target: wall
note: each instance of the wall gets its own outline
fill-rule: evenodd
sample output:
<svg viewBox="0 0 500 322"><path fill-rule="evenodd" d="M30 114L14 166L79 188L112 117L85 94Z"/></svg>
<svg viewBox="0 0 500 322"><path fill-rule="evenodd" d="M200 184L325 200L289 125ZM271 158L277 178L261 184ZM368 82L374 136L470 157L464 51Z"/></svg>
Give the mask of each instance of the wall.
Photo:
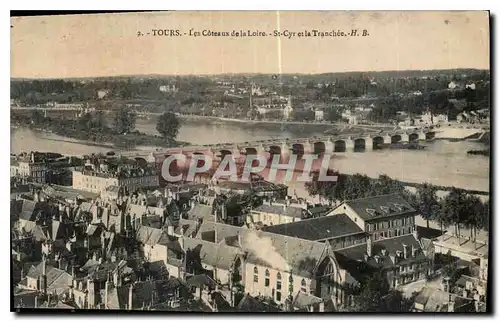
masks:
<svg viewBox="0 0 500 322"><path fill-rule="evenodd" d="M366 241L366 237L365 233L360 233L358 234L354 234L327 239L330 244L333 250L341 249L344 248L359 244L365 243Z"/></svg>
<svg viewBox="0 0 500 322"><path fill-rule="evenodd" d="M110 178L98 176L85 175L80 171L72 171L72 188L76 189L98 193L105 190L108 186L118 185L118 179L114 178Z"/></svg>
<svg viewBox="0 0 500 322"><path fill-rule="evenodd" d="M365 224L366 228L366 231L373 235L373 240L377 240L383 238L390 238L412 233L415 226L415 219L414 214L410 214L401 216L386 218L375 220L371 220Z"/></svg>
<svg viewBox="0 0 500 322"><path fill-rule="evenodd" d="M179 267L166 263L165 262L167 270L170 276L178 278L182 276L180 276L180 271Z"/></svg>
<svg viewBox="0 0 500 322"><path fill-rule="evenodd" d="M283 304L289 294L289 278L290 274L275 269L253 264L254 263L246 263L244 268L245 280L245 292L249 292L251 296L258 296L259 294L264 296L273 297L276 302ZM301 282L303 278L306 283L306 291L308 294L311 290L311 279L295 275L293 275L293 296L301 289ZM281 301L278 302L276 298L277 273L281 272ZM265 286L265 272L267 268L270 274L269 279L270 282L268 287ZM258 267L258 282L254 282L254 267ZM273 296L273 289L275 288L274 297Z"/></svg>
<svg viewBox="0 0 500 322"><path fill-rule="evenodd" d="M354 210L345 204L341 204L331 212L327 215L345 214L355 223L363 230L366 231L365 227L365 223L364 220L359 217Z"/></svg>
<svg viewBox="0 0 500 322"><path fill-rule="evenodd" d="M302 219L298 218L285 216L280 215L280 214L252 211L251 214L252 214L254 223L260 221L265 225L270 226L288 223L291 223L296 221L300 221Z"/></svg>

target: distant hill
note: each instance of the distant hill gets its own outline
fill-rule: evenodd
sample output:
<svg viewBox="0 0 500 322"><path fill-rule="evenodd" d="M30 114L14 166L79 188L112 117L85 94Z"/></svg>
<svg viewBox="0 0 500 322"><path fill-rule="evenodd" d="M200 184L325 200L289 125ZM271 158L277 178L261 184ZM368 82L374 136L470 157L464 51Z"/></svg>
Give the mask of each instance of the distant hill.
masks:
<svg viewBox="0 0 500 322"><path fill-rule="evenodd" d="M253 81L274 79L283 81L297 78L304 81L318 79L330 79L350 77L357 77L361 76L377 78L395 78L418 77L424 77L449 76L466 74L467 75L482 73L489 73L489 70L471 69L442 69L438 70L413 70L391 71L367 71L363 72L359 71L349 72L336 72L313 74L283 74L279 75L273 74L246 73L234 74L200 75L167 75L157 74L108 76L104 77L58 78L35 79L25 78L11 78L11 81L27 81L38 80L40 81L54 79L63 79L72 81L111 80L144 79L165 79L180 78L184 79L193 78L207 78L230 79L253 80Z"/></svg>

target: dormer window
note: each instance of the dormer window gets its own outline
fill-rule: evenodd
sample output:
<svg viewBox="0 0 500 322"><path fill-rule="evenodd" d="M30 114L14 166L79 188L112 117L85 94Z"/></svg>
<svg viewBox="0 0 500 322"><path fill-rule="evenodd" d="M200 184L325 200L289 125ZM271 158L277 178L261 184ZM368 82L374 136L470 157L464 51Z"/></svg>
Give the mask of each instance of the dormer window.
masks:
<svg viewBox="0 0 500 322"><path fill-rule="evenodd" d="M391 211L389 207L387 206L380 206L380 207L383 213L384 212L385 214L389 214Z"/></svg>
<svg viewBox="0 0 500 322"><path fill-rule="evenodd" d="M403 205L401 204L398 204L394 203L394 207L399 211L403 211L407 208Z"/></svg>
<svg viewBox="0 0 500 322"><path fill-rule="evenodd" d="M372 208L368 208L367 207L366 212L372 216L376 216L376 210Z"/></svg>

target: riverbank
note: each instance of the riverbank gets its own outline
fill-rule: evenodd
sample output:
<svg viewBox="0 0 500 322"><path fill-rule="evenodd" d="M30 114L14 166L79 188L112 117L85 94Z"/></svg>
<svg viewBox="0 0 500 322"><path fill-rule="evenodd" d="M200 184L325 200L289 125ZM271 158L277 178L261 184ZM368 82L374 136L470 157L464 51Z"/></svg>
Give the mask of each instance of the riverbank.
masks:
<svg viewBox="0 0 500 322"><path fill-rule="evenodd" d="M326 135L343 134L355 134L359 133L392 129L394 126L381 124L373 125L357 125L353 126L342 123L314 122L283 121L273 120L260 120L242 119L228 118L209 116L185 115L181 115L178 116L181 122L197 123L201 124L228 125L238 126L240 128L252 130L256 129L269 130L276 130L307 134L310 133L322 133Z"/></svg>
<svg viewBox="0 0 500 322"><path fill-rule="evenodd" d="M61 119L57 118L53 119L48 117L36 121L28 116L11 113L11 127L24 127L35 131L55 134L62 137L78 140L86 143L91 146L126 149L131 150L138 146L154 146L166 148L184 146L189 145L185 142L181 142L170 140L166 140L162 137L157 135L147 134L136 130L129 133L121 134L116 133L110 128L105 126L88 130L82 129L76 120L68 119Z"/></svg>

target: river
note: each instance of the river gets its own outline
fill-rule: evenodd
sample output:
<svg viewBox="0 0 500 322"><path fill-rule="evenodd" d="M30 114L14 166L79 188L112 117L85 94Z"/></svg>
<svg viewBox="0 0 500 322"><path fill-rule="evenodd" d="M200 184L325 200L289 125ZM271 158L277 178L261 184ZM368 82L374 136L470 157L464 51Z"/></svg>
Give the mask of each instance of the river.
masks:
<svg viewBox="0 0 500 322"><path fill-rule="evenodd" d="M481 143L463 141L459 142L452 142L441 140L436 140L427 144L426 150L395 150L387 149L364 153L336 153L332 162L333 167L344 173L350 174L361 173L373 177L383 174L402 181L416 183L427 182L442 186L453 186L470 190L489 191L490 182L489 157L475 155L466 155L468 150L485 148ZM282 129L279 124L262 128L255 126L244 126L236 123L206 122L183 120L178 136L178 140L192 143L198 145L225 142L240 142L277 138L283 138L304 137L322 134L323 130L317 132L309 130L305 133L299 129ZM27 151L51 151L65 154L80 155L101 152L107 152L113 148L107 146L92 146L87 143L62 137L51 133L37 132L24 128L11 129L11 152L16 153ZM141 132L156 134L155 120L138 119L136 127Z"/></svg>

